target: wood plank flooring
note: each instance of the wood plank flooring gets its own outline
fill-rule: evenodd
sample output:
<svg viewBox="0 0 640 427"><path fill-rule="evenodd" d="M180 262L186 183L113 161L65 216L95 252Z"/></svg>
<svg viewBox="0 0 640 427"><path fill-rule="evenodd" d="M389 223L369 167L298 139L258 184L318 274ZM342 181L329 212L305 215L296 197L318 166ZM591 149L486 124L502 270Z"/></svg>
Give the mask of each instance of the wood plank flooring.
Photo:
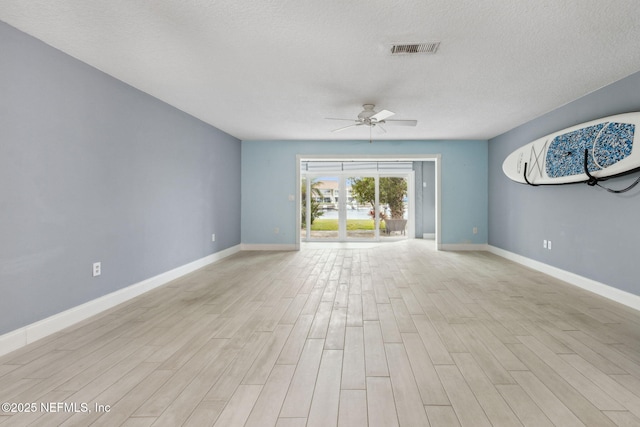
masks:
<svg viewBox="0 0 640 427"><path fill-rule="evenodd" d="M413 239L365 248L326 248L310 245L299 252L243 252L211 265L63 331L0 358L0 401L15 405L0 412L0 426L313 426L640 426L640 313L485 252L435 252L430 242Z"/></svg>

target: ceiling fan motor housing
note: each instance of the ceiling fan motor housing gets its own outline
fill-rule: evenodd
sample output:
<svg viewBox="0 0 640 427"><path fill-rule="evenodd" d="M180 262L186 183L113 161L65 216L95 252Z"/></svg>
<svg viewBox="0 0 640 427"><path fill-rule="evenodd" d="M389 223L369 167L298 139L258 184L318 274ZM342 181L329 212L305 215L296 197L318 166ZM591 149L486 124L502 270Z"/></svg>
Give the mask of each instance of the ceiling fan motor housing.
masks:
<svg viewBox="0 0 640 427"><path fill-rule="evenodd" d="M375 105L373 104L364 104L363 107L364 110L358 115L358 119L362 122L366 123L368 125L372 124L370 118L377 113L374 110Z"/></svg>

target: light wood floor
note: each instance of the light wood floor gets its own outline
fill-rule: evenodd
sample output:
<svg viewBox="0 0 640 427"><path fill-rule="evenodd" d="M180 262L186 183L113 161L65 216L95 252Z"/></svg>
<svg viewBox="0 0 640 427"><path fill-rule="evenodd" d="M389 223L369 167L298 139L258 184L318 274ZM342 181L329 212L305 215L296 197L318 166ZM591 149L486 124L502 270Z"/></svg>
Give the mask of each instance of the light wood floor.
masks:
<svg viewBox="0 0 640 427"><path fill-rule="evenodd" d="M364 249L327 249L308 247L299 252L242 252L153 291L80 324L0 358L0 402L37 403L37 411L28 413L0 413L0 425L139 426L159 425L170 426L418 426L640 426L640 313L485 252L434 252L427 241L402 241ZM60 412L46 412L41 403L74 403L77 407L52 406ZM96 411L95 404L111 407L109 412Z"/></svg>

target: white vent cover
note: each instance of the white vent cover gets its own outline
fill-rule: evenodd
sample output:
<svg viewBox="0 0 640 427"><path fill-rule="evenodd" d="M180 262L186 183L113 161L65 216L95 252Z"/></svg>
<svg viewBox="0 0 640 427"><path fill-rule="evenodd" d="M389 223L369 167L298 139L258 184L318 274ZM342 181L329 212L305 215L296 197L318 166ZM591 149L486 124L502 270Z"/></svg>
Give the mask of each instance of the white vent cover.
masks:
<svg viewBox="0 0 640 427"><path fill-rule="evenodd" d="M427 43L398 44L392 45L391 50L391 55L410 54L435 54L441 42L429 42Z"/></svg>

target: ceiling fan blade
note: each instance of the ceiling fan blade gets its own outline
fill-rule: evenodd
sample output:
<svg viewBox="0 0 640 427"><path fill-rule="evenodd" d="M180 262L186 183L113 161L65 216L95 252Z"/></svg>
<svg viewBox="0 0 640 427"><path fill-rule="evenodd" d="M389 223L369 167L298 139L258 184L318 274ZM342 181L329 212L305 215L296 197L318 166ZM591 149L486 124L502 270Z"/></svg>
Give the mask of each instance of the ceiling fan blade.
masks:
<svg viewBox="0 0 640 427"><path fill-rule="evenodd" d="M379 112L369 118L373 121L377 121L379 122L384 120L389 117L393 116L395 113L392 112L387 110L383 110Z"/></svg>
<svg viewBox="0 0 640 427"><path fill-rule="evenodd" d="M416 126L417 124L417 120L396 120L392 119L390 120L385 120L385 123L389 125L396 126Z"/></svg>
<svg viewBox="0 0 640 427"><path fill-rule="evenodd" d="M360 126L363 124L359 123L355 123L357 124L350 125L343 127L332 130L331 132L337 132L342 131L349 128Z"/></svg>
<svg viewBox="0 0 640 427"><path fill-rule="evenodd" d="M354 122L357 121L353 119L339 118L324 118L327 120L332 120L349 121Z"/></svg>

